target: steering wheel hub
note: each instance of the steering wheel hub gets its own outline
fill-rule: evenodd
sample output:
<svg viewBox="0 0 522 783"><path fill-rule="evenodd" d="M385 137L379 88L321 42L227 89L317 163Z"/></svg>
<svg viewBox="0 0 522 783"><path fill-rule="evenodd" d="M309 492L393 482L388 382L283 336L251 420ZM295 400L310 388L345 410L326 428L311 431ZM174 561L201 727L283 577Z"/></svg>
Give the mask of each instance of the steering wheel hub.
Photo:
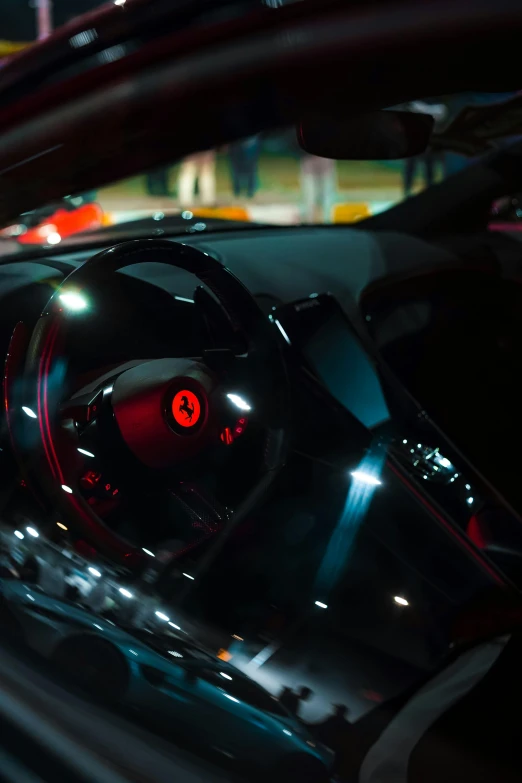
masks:
<svg viewBox="0 0 522 783"><path fill-rule="evenodd" d="M202 363L188 359L166 358L142 363L123 372L114 383L111 400L116 422L125 444L139 461L152 468L163 468L190 457L206 446L218 428L216 405L210 406L210 400L218 385L217 377Z"/></svg>

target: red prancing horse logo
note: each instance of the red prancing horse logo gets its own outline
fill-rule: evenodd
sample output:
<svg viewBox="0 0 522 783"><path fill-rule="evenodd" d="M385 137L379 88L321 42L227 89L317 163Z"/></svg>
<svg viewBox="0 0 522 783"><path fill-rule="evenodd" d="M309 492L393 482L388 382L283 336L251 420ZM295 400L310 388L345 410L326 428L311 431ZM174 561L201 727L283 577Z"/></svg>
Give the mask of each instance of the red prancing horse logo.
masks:
<svg viewBox="0 0 522 783"><path fill-rule="evenodd" d="M193 426L199 421L201 414L201 406L198 397L192 391L184 389L176 393L172 402L172 412L174 419L180 426L189 428Z"/></svg>

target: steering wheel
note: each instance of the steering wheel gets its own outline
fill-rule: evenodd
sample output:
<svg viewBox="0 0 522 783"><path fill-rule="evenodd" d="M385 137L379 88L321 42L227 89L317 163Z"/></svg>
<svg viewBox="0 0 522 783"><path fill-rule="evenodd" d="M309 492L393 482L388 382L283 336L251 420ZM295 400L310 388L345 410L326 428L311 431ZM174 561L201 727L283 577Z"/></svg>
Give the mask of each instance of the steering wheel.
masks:
<svg viewBox="0 0 522 783"><path fill-rule="evenodd" d="M101 252L73 271L51 297L35 326L27 348L22 386L17 386L11 369L5 373L4 384L11 441L28 485L36 492L47 511L67 521L68 528L117 564L139 572L152 553L150 541L159 546L152 519L144 519L139 537L126 535L125 526L111 526L100 515L99 490L106 505L117 503L121 488L108 481L93 494L88 482L103 474L103 464L127 477L127 509L134 486L146 486L149 493L177 495L172 486L179 488L175 516L183 506L196 532L195 543L215 533L220 533L213 545L220 547L238 521L257 504L284 463L288 438L289 398L286 368L276 329L241 282L218 261L198 249L166 240L147 239L126 242ZM194 274L210 291L201 300L211 309L218 307L245 348L240 353L227 349L205 351L196 359L171 357L131 361L102 374L81 389L64 396L67 355L63 348L72 319L95 317L89 310L89 289L102 287L121 268L152 262L167 264ZM232 509L211 491L183 486L183 467L190 463L192 476L197 475L207 456L214 465L223 466L236 447L237 435L241 435L241 462L248 461L255 478ZM169 538L178 541L163 559L175 557L180 545L175 529ZM12 350L18 338L15 329ZM252 437L250 448L243 445Z"/></svg>

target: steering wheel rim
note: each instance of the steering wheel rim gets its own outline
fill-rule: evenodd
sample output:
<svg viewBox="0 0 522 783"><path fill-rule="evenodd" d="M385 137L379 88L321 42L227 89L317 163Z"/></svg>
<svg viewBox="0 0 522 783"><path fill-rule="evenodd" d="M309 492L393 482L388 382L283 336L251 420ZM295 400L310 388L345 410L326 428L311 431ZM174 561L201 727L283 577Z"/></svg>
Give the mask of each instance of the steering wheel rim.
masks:
<svg viewBox="0 0 522 783"><path fill-rule="evenodd" d="M39 453L45 460L40 460L37 471L25 470L30 485L70 519L75 527L102 554L118 564L135 571L146 559L142 551L105 525L79 492L71 492L66 480L66 471L60 461L56 439L56 413L49 399L48 382L71 316L60 300L64 292L85 290L94 283L98 286L121 269L140 263L164 263L191 273L210 289L227 315L234 331L244 336L247 342L247 355L261 371L257 373L264 408L266 432L263 446L262 465L258 479L243 501L234 512L231 522L220 533L217 540L225 539L233 527L262 497L285 462L288 438L289 398L286 368L277 331L263 313L250 293L236 277L217 260L196 248L167 240L147 239L126 242L100 252L69 274L45 306L32 334L26 356L23 391L26 407L34 397L30 390L36 388ZM9 428L13 434L28 424L20 414L21 405L14 406L10 402L8 409ZM16 448L22 465L27 467L25 450Z"/></svg>

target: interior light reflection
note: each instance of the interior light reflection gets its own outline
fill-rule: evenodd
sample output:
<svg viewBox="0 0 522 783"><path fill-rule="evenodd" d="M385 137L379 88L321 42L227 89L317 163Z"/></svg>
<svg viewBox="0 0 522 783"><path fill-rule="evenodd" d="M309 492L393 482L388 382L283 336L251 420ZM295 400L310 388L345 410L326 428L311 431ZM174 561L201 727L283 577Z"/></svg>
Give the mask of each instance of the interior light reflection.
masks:
<svg viewBox="0 0 522 783"><path fill-rule="evenodd" d="M38 538L39 536L39 534L37 530L32 527L26 527L27 532L33 537Z"/></svg>
<svg viewBox="0 0 522 783"><path fill-rule="evenodd" d="M246 411L250 411L251 407L241 396L235 393L227 393L227 398L237 407L241 410Z"/></svg>
<svg viewBox="0 0 522 783"><path fill-rule="evenodd" d="M94 28L83 31L69 38L69 43L72 48L80 48L87 45L93 41L98 37L97 32Z"/></svg>
<svg viewBox="0 0 522 783"><path fill-rule="evenodd" d="M290 339L288 335L279 320L275 319L274 322L282 335L285 341L290 345L291 343Z"/></svg>
<svg viewBox="0 0 522 783"><path fill-rule="evenodd" d="M88 450L81 448L78 447L77 450L80 453L84 455L89 457L94 458L95 456L93 453L88 451Z"/></svg>
<svg viewBox="0 0 522 783"><path fill-rule="evenodd" d="M357 481L361 483L373 486L377 486L383 483L375 476L371 474L361 470L351 471L351 476Z"/></svg>
<svg viewBox="0 0 522 783"><path fill-rule="evenodd" d="M169 621L169 617L162 612L160 611L156 611L155 614L160 620L167 622Z"/></svg>
<svg viewBox="0 0 522 783"><path fill-rule="evenodd" d="M36 419L37 418L37 414L30 408L26 406L22 406L22 410L28 417Z"/></svg>
<svg viewBox="0 0 522 783"><path fill-rule="evenodd" d="M126 588L120 587L119 590L120 593L124 596L128 598L133 598L133 594L128 590Z"/></svg>
<svg viewBox="0 0 522 783"><path fill-rule="evenodd" d="M338 522L331 535L315 580L314 594L327 598L342 576L349 554L353 548L359 531L364 521L374 493L380 481L377 477L381 476L386 456L385 448L379 442L375 442L354 471L355 479L360 475L364 478L371 477L371 483L355 480L350 481L344 508L339 517Z"/></svg>
<svg viewBox="0 0 522 783"><path fill-rule="evenodd" d="M77 292L70 291L59 294L59 298L62 303L69 310L78 312L87 309L87 301L82 295Z"/></svg>
<svg viewBox="0 0 522 783"><path fill-rule="evenodd" d="M17 530L15 530L14 533L15 536L20 539L24 539L24 535L21 531Z"/></svg>
<svg viewBox="0 0 522 783"><path fill-rule="evenodd" d="M394 596L394 600L396 604L403 606L409 606L409 601L403 597L401 596Z"/></svg>

